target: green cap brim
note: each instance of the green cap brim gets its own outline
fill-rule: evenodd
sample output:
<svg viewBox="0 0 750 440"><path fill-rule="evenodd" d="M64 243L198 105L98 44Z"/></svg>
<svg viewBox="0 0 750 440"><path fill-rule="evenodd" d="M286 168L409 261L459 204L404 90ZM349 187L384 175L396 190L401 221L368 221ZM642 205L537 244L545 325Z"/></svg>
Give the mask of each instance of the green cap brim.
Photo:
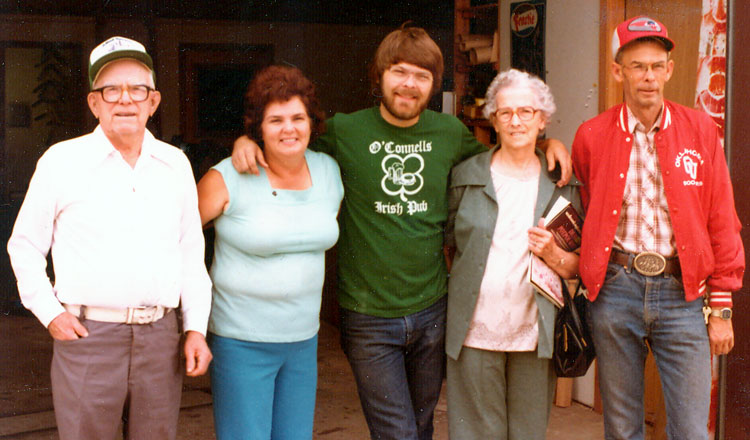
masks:
<svg viewBox="0 0 750 440"><path fill-rule="evenodd" d="M119 50L107 54L98 59L97 61L89 66L89 76L90 88L93 89L93 85L97 75L101 69L103 67L108 63L115 60L127 58L130 59L134 59L146 65L150 70L155 82L155 73L153 67L153 62L150 56L145 52L134 50Z"/></svg>

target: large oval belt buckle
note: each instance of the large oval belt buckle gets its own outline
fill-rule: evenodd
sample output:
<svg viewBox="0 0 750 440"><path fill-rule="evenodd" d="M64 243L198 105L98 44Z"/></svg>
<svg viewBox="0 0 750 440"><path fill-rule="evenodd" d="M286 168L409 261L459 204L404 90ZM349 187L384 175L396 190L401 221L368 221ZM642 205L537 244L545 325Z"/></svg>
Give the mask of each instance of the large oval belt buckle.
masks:
<svg viewBox="0 0 750 440"><path fill-rule="evenodd" d="M634 257L633 266L640 274L647 276L656 276L661 274L664 272L666 265L666 258L659 254L652 252L643 252Z"/></svg>

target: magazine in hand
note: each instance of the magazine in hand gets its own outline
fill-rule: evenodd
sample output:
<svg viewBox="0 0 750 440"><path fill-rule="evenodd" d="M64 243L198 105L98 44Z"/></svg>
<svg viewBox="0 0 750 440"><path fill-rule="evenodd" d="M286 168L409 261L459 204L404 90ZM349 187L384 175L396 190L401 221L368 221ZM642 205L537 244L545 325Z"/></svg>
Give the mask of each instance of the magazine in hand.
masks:
<svg viewBox="0 0 750 440"><path fill-rule="evenodd" d="M528 280L532 285L538 291L558 308L562 308L564 301L562 283L563 282L560 276L546 264L543 260L532 253L530 253L528 273Z"/></svg>
<svg viewBox="0 0 750 440"><path fill-rule="evenodd" d="M569 252L576 250L580 247L583 221L571 203L564 196L559 196L548 213L545 222L546 229L551 232L559 247ZM557 307L561 308L564 303L561 277L541 259L530 252L528 275L528 280L537 290Z"/></svg>

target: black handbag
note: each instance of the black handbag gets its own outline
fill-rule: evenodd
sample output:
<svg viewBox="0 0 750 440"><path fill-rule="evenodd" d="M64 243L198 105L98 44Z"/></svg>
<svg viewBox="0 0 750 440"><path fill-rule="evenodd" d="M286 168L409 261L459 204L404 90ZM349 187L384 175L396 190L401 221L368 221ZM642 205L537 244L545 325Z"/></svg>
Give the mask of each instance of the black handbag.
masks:
<svg viewBox="0 0 750 440"><path fill-rule="evenodd" d="M563 284L564 305L558 312L555 320L554 333L554 346L553 361L555 371L558 377L577 377L585 375L591 363L595 357L595 350L586 319L586 311L589 302L585 295L580 294L580 282L574 297L570 297L565 281Z"/></svg>

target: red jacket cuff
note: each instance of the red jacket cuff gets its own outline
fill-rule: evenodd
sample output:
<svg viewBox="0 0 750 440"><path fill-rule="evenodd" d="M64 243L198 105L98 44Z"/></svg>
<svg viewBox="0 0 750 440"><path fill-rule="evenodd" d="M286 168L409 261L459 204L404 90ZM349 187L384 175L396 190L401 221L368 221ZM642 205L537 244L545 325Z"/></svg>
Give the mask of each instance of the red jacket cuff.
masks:
<svg viewBox="0 0 750 440"><path fill-rule="evenodd" d="M733 306L732 301L732 292L715 291L711 291L709 295L709 305L712 309L723 308L731 308Z"/></svg>

